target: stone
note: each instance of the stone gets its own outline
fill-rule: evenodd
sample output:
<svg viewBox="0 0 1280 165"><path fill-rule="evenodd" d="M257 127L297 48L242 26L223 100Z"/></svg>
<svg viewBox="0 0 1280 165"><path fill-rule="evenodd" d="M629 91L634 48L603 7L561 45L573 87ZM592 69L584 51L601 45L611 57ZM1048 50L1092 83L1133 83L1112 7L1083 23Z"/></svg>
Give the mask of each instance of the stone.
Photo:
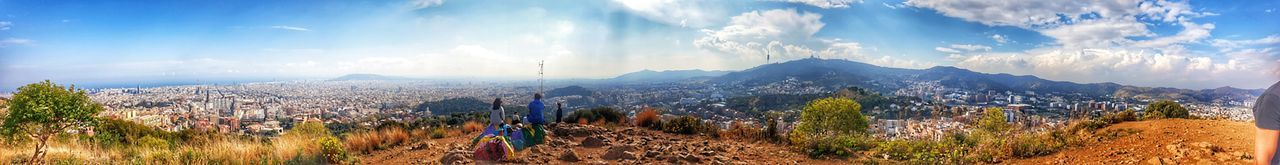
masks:
<svg viewBox="0 0 1280 165"><path fill-rule="evenodd" d="M580 146L585 147L591 148L602 147L606 145L607 145L607 143L603 137L596 136L592 136L584 139L580 144Z"/></svg>
<svg viewBox="0 0 1280 165"><path fill-rule="evenodd" d="M576 162L582 160L580 156L575 152L571 149L566 149L561 155L559 158L559 160L569 162Z"/></svg>
<svg viewBox="0 0 1280 165"><path fill-rule="evenodd" d="M645 157L650 158L656 158L661 153L654 150L649 150L644 153L644 155Z"/></svg>
<svg viewBox="0 0 1280 165"><path fill-rule="evenodd" d="M465 164L471 161L471 153L465 150L453 150L445 153L445 155L441 157L442 158L438 161L442 164Z"/></svg>

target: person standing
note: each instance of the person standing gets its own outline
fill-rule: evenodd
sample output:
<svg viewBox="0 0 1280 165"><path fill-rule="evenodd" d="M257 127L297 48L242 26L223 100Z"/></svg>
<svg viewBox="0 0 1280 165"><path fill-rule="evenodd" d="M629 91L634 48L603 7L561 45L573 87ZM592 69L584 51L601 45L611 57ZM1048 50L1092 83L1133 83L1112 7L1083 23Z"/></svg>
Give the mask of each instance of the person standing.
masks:
<svg viewBox="0 0 1280 165"><path fill-rule="evenodd" d="M505 111L502 106L501 106L503 102L502 102L501 98L495 98L492 105L491 109L489 111L489 127L492 128L497 128L501 126L504 124L504 120L503 115Z"/></svg>
<svg viewBox="0 0 1280 165"><path fill-rule="evenodd" d="M1277 142L1280 141L1280 81L1271 86L1259 97L1254 106L1252 111L1255 119L1256 132L1255 147L1255 163L1260 165L1269 164L1273 165L1280 164L1280 159L1276 159Z"/></svg>
<svg viewBox="0 0 1280 165"><path fill-rule="evenodd" d="M562 123L563 113L563 106L562 102L557 102L557 106L555 118L555 123L560 124L558 123Z"/></svg>

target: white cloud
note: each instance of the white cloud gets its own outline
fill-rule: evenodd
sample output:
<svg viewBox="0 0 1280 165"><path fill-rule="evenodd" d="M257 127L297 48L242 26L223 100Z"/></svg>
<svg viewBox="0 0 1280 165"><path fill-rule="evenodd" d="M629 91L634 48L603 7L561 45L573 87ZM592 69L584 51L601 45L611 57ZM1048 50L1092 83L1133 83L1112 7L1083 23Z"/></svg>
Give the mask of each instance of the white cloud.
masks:
<svg viewBox="0 0 1280 165"><path fill-rule="evenodd" d="M1117 82L1130 85L1149 86L1170 86L1186 88L1213 88L1228 84L1245 88L1264 87L1277 79L1270 74L1277 65L1276 57L1241 55L1219 60L1206 57L1159 54L1151 53L1140 50L1110 49L1083 49L1041 48L1022 53L998 53L973 55L961 58L957 65L966 68L981 72L1009 73L1014 74L1030 74L1053 80L1064 80L1076 82Z"/></svg>
<svg viewBox="0 0 1280 165"><path fill-rule="evenodd" d="M882 2L882 5L888 8L893 9L898 9L907 7L907 5L903 3L899 3L891 4L884 2Z"/></svg>
<svg viewBox="0 0 1280 165"><path fill-rule="evenodd" d="M615 3L619 4L627 11L652 21L675 26L688 27L704 27L712 24L720 20L726 16L719 10L717 5L706 5L704 1L655 0L614 0Z"/></svg>
<svg viewBox="0 0 1280 165"><path fill-rule="evenodd" d="M291 26L279 25L275 25L277 26L272 26L269 28L276 29L293 31L311 31L311 30L306 28L300 27Z"/></svg>
<svg viewBox="0 0 1280 165"><path fill-rule="evenodd" d="M1055 38L1059 44L1067 47L1080 48L1091 48L1116 46L1130 43L1133 41L1126 37L1143 36L1149 37L1156 35L1147 29L1146 25L1140 22L1129 20L1106 19L1102 20L1088 20L1065 26L1042 30L1041 33L1052 38Z"/></svg>
<svg viewBox="0 0 1280 165"><path fill-rule="evenodd" d="M940 52L949 53L963 53L960 51L955 49L944 47L935 47L935 50Z"/></svg>
<svg viewBox="0 0 1280 165"><path fill-rule="evenodd" d="M1220 49L1227 51L1238 48L1254 46L1269 46L1280 45L1280 35L1270 35L1263 38L1248 40L1237 40L1215 39L1209 42L1211 45Z"/></svg>
<svg viewBox="0 0 1280 165"><path fill-rule="evenodd" d="M0 30L9 30L11 28L12 24L12 22L4 21L0 21Z"/></svg>
<svg viewBox="0 0 1280 165"><path fill-rule="evenodd" d="M989 37L991 38L998 43L1003 44L1008 42L1009 41L1005 36L997 34L993 34L993 35Z"/></svg>
<svg viewBox="0 0 1280 165"><path fill-rule="evenodd" d="M949 47L959 49L972 52L975 51L981 50L982 51L990 51L992 48L988 46L983 45L971 44L954 44Z"/></svg>
<svg viewBox="0 0 1280 165"><path fill-rule="evenodd" d="M765 11L751 11L732 17L730 22L719 30L701 29L707 35L693 41L694 46L701 49L708 49L731 54L750 57L763 57L765 46L772 48L787 43L792 44L808 40L826 24L820 21L822 15L815 13L799 12L794 9L777 9Z"/></svg>
<svg viewBox="0 0 1280 165"><path fill-rule="evenodd" d="M444 2L444 0L415 0L411 1L411 5L413 5L414 9L420 9L432 7L442 5Z"/></svg>
<svg viewBox="0 0 1280 165"><path fill-rule="evenodd" d="M862 3L862 0L775 0L778 1L793 3L799 3L813 6L826 9L835 8L848 8L850 4Z"/></svg>
<svg viewBox="0 0 1280 165"><path fill-rule="evenodd" d="M13 45L29 45L35 42L29 39L15 38L7 38L3 40L0 40L0 47L5 47Z"/></svg>
<svg viewBox="0 0 1280 165"><path fill-rule="evenodd" d="M1207 38L1211 36L1210 31L1215 28L1215 25L1210 23L1200 24L1189 22L1181 22L1180 24L1185 28L1175 35L1155 38L1148 40L1144 40L1134 43L1134 46L1139 47L1166 47L1174 44L1198 42L1203 39Z"/></svg>

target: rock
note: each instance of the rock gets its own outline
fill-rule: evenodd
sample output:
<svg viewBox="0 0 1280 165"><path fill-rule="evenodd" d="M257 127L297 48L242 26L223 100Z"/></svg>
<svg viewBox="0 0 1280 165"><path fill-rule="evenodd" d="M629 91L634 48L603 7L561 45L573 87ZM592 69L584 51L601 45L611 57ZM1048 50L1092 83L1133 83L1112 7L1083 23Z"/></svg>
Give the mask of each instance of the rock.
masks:
<svg viewBox="0 0 1280 165"><path fill-rule="evenodd" d="M679 156L679 159L685 161L693 163L699 163L701 162L701 158L695 155L685 154L683 154Z"/></svg>
<svg viewBox="0 0 1280 165"><path fill-rule="evenodd" d="M649 150L645 152L644 155L647 158L656 158L661 153L654 150Z"/></svg>
<svg viewBox="0 0 1280 165"><path fill-rule="evenodd" d="M624 159L627 160L636 159L635 154L630 151L634 151L639 147L631 145L620 145L616 146L610 147L602 157L603 159L610 160Z"/></svg>
<svg viewBox="0 0 1280 165"><path fill-rule="evenodd" d="M571 149L566 149L561 155L559 158L559 160L569 162L576 162L582 160L578 154Z"/></svg>
<svg viewBox="0 0 1280 165"><path fill-rule="evenodd" d="M597 136L592 136L584 139L580 144L580 146L591 148L602 147L606 145L605 138Z"/></svg>
<svg viewBox="0 0 1280 165"><path fill-rule="evenodd" d="M453 150L445 153L445 155L441 157L442 158L438 161L442 164L465 164L470 162L471 160L471 153L465 150Z"/></svg>

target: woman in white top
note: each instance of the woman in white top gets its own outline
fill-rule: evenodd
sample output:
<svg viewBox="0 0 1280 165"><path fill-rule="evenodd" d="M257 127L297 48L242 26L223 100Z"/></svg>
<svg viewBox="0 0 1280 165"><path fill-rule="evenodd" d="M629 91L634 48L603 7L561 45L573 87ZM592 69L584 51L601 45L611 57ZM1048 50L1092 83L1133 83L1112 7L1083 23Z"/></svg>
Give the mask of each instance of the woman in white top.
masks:
<svg viewBox="0 0 1280 165"><path fill-rule="evenodd" d="M503 113L504 115L505 111L502 107L502 102L501 98L496 98L493 103L493 104L492 108L488 111L490 112L489 119L489 127L493 128L496 127L500 127L504 122Z"/></svg>

